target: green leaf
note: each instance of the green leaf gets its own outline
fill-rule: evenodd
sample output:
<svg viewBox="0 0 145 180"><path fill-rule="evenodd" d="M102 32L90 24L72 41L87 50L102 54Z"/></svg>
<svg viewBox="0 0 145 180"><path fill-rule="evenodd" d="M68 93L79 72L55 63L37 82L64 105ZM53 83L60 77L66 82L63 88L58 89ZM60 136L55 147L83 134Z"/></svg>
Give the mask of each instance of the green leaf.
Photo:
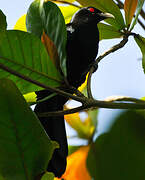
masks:
<svg viewBox="0 0 145 180"><path fill-rule="evenodd" d="M77 0L81 5L86 6L93 6L103 11L103 12L107 12L113 14L115 18L116 19L110 19L104 20L113 26L120 30L123 29L124 29L125 25L123 17L119 8L115 3L113 0L90 0L92 1L88 0Z"/></svg>
<svg viewBox="0 0 145 180"><path fill-rule="evenodd" d="M55 87L60 85L62 80L62 78L60 74L56 69L54 65L51 61L44 46L39 39L35 36L26 32L25 32L13 30L11 31L0 32L0 67L1 69L1 64L10 70L15 71L32 79L32 80L36 80L49 86L51 86ZM7 72L0 69L0 77L3 78L7 77L13 80L17 85L23 94L30 92L43 89L33 84L19 78Z"/></svg>
<svg viewBox="0 0 145 180"><path fill-rule="evenodd" d="M37 35L37 36L41 37L43 30L53 42L57 48L60 61L59 63L62 70L65 76L66 76L66 41L67 37L66 30L65 22L62 14L60 10L57 6L57 5L51 2L46 2L38 0L35 0L30 6L30 7L27 13L26 24L28 32L30 32Z"/></svg>
<svg viewBox="0 0 145 180"><path fill-rule="evenodd" d="M144 71L145 74L145 38L140 36L141 35L138 35L134 37L135 40L138 45L139 46L142 53L142 64Z"/></svg>
<svg viewBox="0 0 145 180"><path fill-rule="evenodd" d="M56 142L51 141L45 132L42 126L36 116L28 106L22 95L17 88L13 82L7 79L0 79L0 116L1 114L0 122L1 126L0 127L0 175L6 180L34 180L36 176L46 171L48 163L51 158L54 149L57 147Z"/></svg>
<svg viewBox="0 0 145 180"><path fill-rule="evenodd" d="M7 26L6 17L2 11L0 9L0 30L6 30Z"/></svg>
<svg viewBox="0 0 145 180"><path fill-rule="evenodd" d="M138 17L140 13L142 8L145 1L145 0L138 0L138 3L135 17L132 24L130 31L133 29L136 24L136 23L138 19Z"/></svg>
<svg viewBox="0 0 145 180"><path fill-rule="evenodd" d="M87 164L90 173L93 178L97 180L104 180L108 179L115 180L130 180L145 179L145 143L144 139L145 135L145 115L144 111L127 111L129 112L122 113L116 120L109 133L102 135L97 139L95 143L91 145L90 151L88 155Z"/></svg>
<svg viewBox="0 0 145 180"><path fill-rule="evenodd" d="M114 27L106 24L100 23L98 24L99 32L99 36L100 40L104 39L108 39L119 38L122 36L122 33Z"/></svg>
<svg viewBox="0 0 145 180"><path fill-rule="evenodd" d="M49 172L46 172L41 179L42 180L54 180L54 174Z"/></svg>
<svg viewBox="0 0 145 180"><path fill-rule="evenodd" d="M98 114L99 110L97 109L93 110L88 110L88 115L90 118L94 126L97 127L98 121Z"/></svg>

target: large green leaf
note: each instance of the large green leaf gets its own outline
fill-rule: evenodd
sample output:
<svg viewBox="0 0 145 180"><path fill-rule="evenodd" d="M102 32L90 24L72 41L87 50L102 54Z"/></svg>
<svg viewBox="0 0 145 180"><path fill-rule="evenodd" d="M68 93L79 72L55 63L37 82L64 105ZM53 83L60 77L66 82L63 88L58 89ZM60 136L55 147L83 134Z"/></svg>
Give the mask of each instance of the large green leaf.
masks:
<svg viewBox="0 0 145 180"><path fill-rule="evenodd" d="M35 34L40 37L42 36L42 32L44 31L53 42L57 48L58 53L60 61L60 66L65 76L66 74L66 47L66 41L67 37L66 30L65 22L62 14L60 10L57 6L57 5L51 2L45 2L42 0L35 0L30 6L30 7L27 13L26 24L28 32L34 33Z"/></svg>
<svg viewBox="0 0 145 180"><path fill-rule="evenodd" d="M135 17L132 24L131 29L131 31L134 27L138 19L138 17L140 13L142 8L145 1L145 0L138 0L138 3Z"/></svg>
<svg viewBox="0 0 145 180"><path fill-rule="evenodd" d="M86 6L93 6L105 12L108 12L114 15L115 17L115 19L110 19L106 20L108 23L120 30L124 28L125 26L122 14L121 14L120 10L113 0L90 0L92 1L88 0L77 0L81 5Z"/></svg>
<svg viewBox="0 0 145 180"><path fill-rule="evenodd" d="M98 24L99 32L99 36L100 40L104 39L108 39L119 38L122 36L122 33L114 27L106 24L100 23Z"/></svg>
<svg viewBox="0 0 145 180"><path fill-rule="evenodd" d="M46 171L47 166L50 159L52 155L53 151L57 146L57 143L50 140L46 134L38 119L29 107L21 94L13 82L9 80L5 79L1 79L0 82L0 175L6 180L34 180L36 176Z"/></svg>
<svg viewBox="0 0 145 180"><path fill-rule="evenodd" d="M7 26L6 17L2 11L0 9L0 30L6 30Z"/></svg>
<svg viewBox="0 0 145 180"><path fill-rule="evenodd" d="M96 180L104 180L108 179L113 180L130 180L145 179L145 140L144 142L145 136L145 116L144 112L136 111L129 111L120 115L116 120L109 133L102 135L97 139L95 143L91 145L90 151L88 155L87 163L89 171L92 177Z"/></svg>
<svg viewBox="0 0 145 180"><path fill-rule="evenodd" d="M142 53L142 64L144 71L145 74L145 38L140 36L141 35L138 35L134 37L136 42L140 48L140 49Z"/></svg>
<svg viewBox="0 0 145 180"><path fill-rule="evenodd" d="M35 36L31 34L25 32L13 30L11 31L0 32L0 67L1 69L1 64L8 68L9 70L13 70L23 75L27 76L33 80L36 80L47 85L55 87L60 85L61 81L61 75L56 69L54 65L51 61L44 46L39 39ZM7 72L0 69L0 76L1 78L8 77L14 81L15 81L22 93L27 93L33 91L39 90L41 88L40 87L14 76Z"/></svg>
<svg viewBox="0 0 145 180"><path fill-rule="evenodd" d="M134 14L136 10L138 0L125 0L124 5L125 16L126 22L126 26L129 28L130 25Z"/></svg>

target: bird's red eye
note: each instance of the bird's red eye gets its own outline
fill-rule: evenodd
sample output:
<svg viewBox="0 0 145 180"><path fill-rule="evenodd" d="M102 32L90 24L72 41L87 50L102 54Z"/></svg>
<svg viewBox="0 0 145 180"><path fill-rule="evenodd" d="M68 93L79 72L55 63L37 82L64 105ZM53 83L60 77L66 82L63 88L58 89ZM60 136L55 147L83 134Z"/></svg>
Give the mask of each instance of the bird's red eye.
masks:
<svg viewBox="0 0 145 180"><path fill-rule="evenodd" d="M89 8L90 13L91 12L94 12L95 11L94 8Z"/></svg>

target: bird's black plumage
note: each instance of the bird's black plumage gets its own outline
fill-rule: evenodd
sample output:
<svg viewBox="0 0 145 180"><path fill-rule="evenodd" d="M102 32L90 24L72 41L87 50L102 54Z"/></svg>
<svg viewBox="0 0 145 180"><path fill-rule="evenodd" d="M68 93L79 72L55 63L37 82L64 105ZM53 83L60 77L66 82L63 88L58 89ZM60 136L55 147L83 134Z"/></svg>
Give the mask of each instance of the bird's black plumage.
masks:
<svg viewBox="0 0 145 180"><path fill-rule="evenodd" d="M97 9L93 7L87 7L79 10L73 17L70 23L66 25L67 31L67 43L66 47L67 59L66 63L67 67L67 79L70 85L77 88L85 81L86 75L90 69L98 53L99 33L97 26L97 23L106 18L107 16ZM66 133L65 131L64 116L58 117L39 117L39 121L40 120L46 132L51 139L57 141L61 147L55 151L51 160L48 166L48 171L54 172L55 176L60 177L64 173L66 166L66 158L68 153ZM50 99L40 103L36 106L34 111L37 113L40 112L44 112L62 110L65 103L68 99L58 95ZM41 99L51 94L47 89L42 91L36 92L38 99Z"/></svg>

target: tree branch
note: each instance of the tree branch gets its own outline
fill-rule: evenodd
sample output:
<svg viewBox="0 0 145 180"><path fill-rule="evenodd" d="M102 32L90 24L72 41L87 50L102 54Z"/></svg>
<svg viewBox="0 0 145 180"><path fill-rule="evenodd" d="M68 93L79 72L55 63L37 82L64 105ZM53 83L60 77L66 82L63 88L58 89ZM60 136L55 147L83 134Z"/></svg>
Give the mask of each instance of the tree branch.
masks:
<svg viewBox="0 0 145 180"><path fill-rule="evenodd" d="M102 108L117 109L145 109L145 101L140 100L135 98L124 97L122 98L115 99L115 101L127 101L138 102L136 103L119 103L106 100L108 101L104 101L92 100L90 102L88 99L88 103L84 105L74 108L66 110L60 111L49 112L43 113L38 113L37 115L40 117L57 116L61 116L69 114L72 114L78 112L84 111L89 109L93 110L94 109Z"/></svg>
<svg viewBox="0 0 145 180"><path fill-rule="evenodd" d="M93 65L89 72L87 84L88 87L87 88L89 97L92 98L93 98L91 90L91 78L93 73L95 69L95 64L99 65L98 64L103 58L112 53L116 51L124 46L125 46L125 45L128 41L128 37L130 34L126 35L124 35L123 40L119 43L114 46L104 53L98 57L95 61L94 66Z"/></svg>
<svg viewBox="0 0 145 180"><path fill-rule="evenodd" d="M145 103L145 101L140 99L130 97L124 96L110 96L111 97L107 97L105 100L106 102L110 102L121 101L126 101L138 103Z"/></svg>
<svg viewBox="0 0 145 180"><path fill-rule="evenodd" d="M85 97L81 97L72 95L72 94L59 89L48 86L36 80L34 80L23 74L21 74L21 73L9 68L9 67L6 66L1 63L0 64L0 69L3 69L5 71L9 72L9 73L14 75L29 82L37 85L52 92L54 92L61 95L65 97L71 98L82 103L85 103L87 98ZM2 57L0 57L0 58L4 58Z"/></svg>
<svg viewBox="0 0 145 180"><path fill-rule="evenodd" d="M112 102L100 101L84 97L75 96L71 94L56 88L50 87L41 83L41 82L34 80L24 75L19 73L14 70L10 69L4 65L0 63L0 68L20 78L37 85L41 87L49 90L52 92L54 92L61 95L65 97L68 97L80 102L82 102L83 105L77 108L76 108L69 110L54 112L48 112L47 115L50 116L54 116L58 115L58 116L66 114L73 113L80 111L86 110L89 109L102 108L119 109L145 109L145 103L140 103L142 102L136 103L116 103Z"/></svg>

